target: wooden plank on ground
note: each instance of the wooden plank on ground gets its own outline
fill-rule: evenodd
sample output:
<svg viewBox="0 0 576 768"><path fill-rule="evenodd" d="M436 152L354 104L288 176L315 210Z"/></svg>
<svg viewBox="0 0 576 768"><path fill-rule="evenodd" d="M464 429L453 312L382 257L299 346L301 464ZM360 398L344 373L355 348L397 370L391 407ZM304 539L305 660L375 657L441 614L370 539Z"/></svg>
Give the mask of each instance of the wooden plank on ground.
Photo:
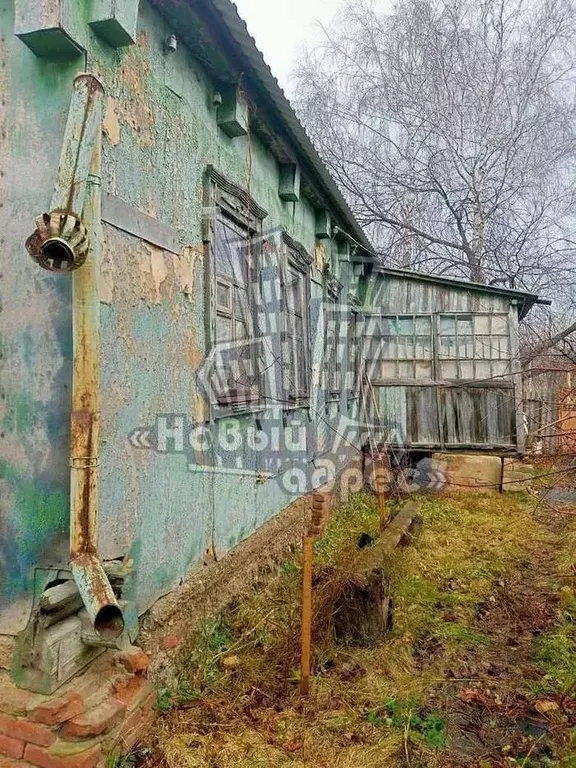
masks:
<svg viewBox="0 0 576 768"><path fill-rule="evenodd" d="M398 513L387 526L377 541L378 550L383 553L391 553L399 544L408 531L412 523L419 513L422 506L422 502L411 501L407 501Z"/></svg>

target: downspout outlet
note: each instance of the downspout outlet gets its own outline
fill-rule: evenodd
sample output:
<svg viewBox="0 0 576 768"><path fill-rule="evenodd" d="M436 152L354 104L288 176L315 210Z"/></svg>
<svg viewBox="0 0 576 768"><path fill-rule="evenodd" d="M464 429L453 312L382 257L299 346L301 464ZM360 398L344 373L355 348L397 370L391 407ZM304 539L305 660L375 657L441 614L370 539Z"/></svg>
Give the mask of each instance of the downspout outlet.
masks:
<svg viewBox="0 0 576 768"><path fill-rule="evenodd" d="M93 625L95 632L105 641L115 640L121 636L124 630L124 618L106 574L97 556L84 553L80 553L73 558L70 563L72 574L87 612Z"/></svg>

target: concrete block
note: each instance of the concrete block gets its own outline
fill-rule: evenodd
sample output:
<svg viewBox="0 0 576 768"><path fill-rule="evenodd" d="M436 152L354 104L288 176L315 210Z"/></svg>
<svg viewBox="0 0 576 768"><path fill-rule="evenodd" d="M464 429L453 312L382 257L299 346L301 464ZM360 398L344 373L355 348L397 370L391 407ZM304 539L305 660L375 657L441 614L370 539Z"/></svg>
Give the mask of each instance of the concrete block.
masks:
<svg viewBox="0 0 576 768"><path fill-rule="evenodd" d="M500 488L501 474L501 457L478 454L442 453L436 453L432 455L432 460L444 474L446 482L445 490L451 492L465 491L498 492Z"/></svg>
<svg viewBox="0 0 576 768"><path fill-rule="evenodd" d="M517 458L504 458L503 483L503 491L518 491L527 490L530 486L530 479L535 473L533 465L527 463Z"/></svg>

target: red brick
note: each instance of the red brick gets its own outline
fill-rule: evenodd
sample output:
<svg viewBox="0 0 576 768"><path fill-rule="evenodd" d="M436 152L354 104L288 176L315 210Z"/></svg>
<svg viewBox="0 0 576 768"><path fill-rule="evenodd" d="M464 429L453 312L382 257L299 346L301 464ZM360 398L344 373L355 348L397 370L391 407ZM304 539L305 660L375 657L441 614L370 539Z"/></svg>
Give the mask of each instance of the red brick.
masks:
<svg viewBox="0 0 576 768"><path fill-rule="evenodd" d="M150 657L142 651L138 649L123 653L118 657L119 663L123 665L130 673L142 673L146 671L150 664Z"/></svg>
<svg viewBox="0 0 576 768"><path fill-rule="evenodd" d="M143 700L149 693L150 687L145 678L138 676L132 676L126 681L118 681L113 687L113 694L114 698L126 704L128 710L132 710L135 706L139 706Z"/></svg>
<svg viewBox="0 0 576 768"><path fill-rule="evenodd" d="M31 768L31 764L20 759L14 759L5 757L0 754L0 768Z"/></svg>
<svg viewBox="0 0 576 768"><path fill-rule="evenodd" d="M17 688L12 681L7 675L0 674L0 712L15 715L26 715L27 707L33 699L37 699L37 695L25 690Z"/></svg>
<svg viewBox="0 0 576 768"><path fill-rule="evenodd" d="M69 692L64 696L46 701L29 711L28 717L31 721L45 724L46 725L57 725L81 714L84 710L84 699L77 693L73 692Z"/></svg>
<svg viewBox="0 0 576 768"><path fill-rule="evenodd" d="M81 715L65 723L62 729L62 734L67 737L78 738L89 738L105 733L114 727L122 718L126 710L126 704L110 697L96 707Z"/></svg>
<svg viewBox="0 0 576 768"><path fill-rule="evenodd" d="M142 704L142 708L145 713L149 712L153 709L156 704L158 699L158 695L156 691L152 691L147 697Z"/></svg>
<svg viewBox="0 0 576 768"><path fill-rule="evenodd" d="M96 768L102 755L101 746L98 744L83 752L67 757L62 757L53 755L48 751L42 748L32 744L27 744L24 755L25 759L37 766L44 768Z"/></svg>
<svg viewBox="0 0 576 768"><path fill-rule="evenodd" d="M126 718L121 724L119 729L119 733L122 734L132 730L140 724L144 716L144 712L140 707L131 713Z"/></svg>
<svg viewBox="0 0 576 768"><path fill-rule="evenodd" d="M12 758L19 758L23 757L25 742L19 739L13 738L0 734L0 754L2 754Z"/></svg>
<svg viewBox="0 0 576 768"><path fill-rule="evenodd" d="M26 742L31 742L38 745L48 747L56 740L53 732L43 725L31 722L26 719L19 719L6 715L0 713L0 732L12 738L19 739Z"/></svg>
<svg viewBox="0 0 576 768"><path fill-rule="evenodd" d="M116 747L121 746L123 753L132 750L135 745L144 739L147 734L154 723L156 718L156 713L150 711L146 713L141 710L136 710L122 725L120 730L114 741Z"/></svg>

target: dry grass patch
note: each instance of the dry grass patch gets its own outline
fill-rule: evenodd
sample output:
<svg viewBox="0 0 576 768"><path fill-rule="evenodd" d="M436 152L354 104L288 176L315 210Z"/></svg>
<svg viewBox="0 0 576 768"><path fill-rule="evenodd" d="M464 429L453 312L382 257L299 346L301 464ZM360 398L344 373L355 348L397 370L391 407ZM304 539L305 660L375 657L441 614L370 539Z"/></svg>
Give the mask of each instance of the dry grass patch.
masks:
<svg viewBox="0 0 576 768"><path fill-rule="evenodd" d="M574 650L573 638L561 618L553 583L565 588L563 603L572 605L573 593L567 579L574 569L574 557L565 553L576 541L576 532L565 531L563 541L534 511L534 500L527 494L467 494L422 498L423 533L413 545L398 550L378 564L392 577L395 621L390 636L374 648L345 647L324 635L315 647L315 675L311 697L303 700L298 691L300 565L298 552L249 596L230 606L222 617L206 623L186 642L180 655L179 689L160 692L159 707L165 713L158 730L159 752L168 768L258 768L262 766L310 766L332 768L372 768L524 765L528 768L547 765L570 766L569 762L540 763L540 749L529 752L531 742L508 738L515 728L515 719L502 716L507 702L529 702L539 686L550 694L564 688L565 697L574 695L568 649ZM356 543L363 532L377 537L378 515L375 497L363 491L335 512L324 538L314 546L317 565L335 568L340 575L352 573L375 556L376 548L359 551ZM468 755L461 735L467 727L476 728L474 717L489 731L491 718L496 721L493 740L477 728ZM489 703L482 709L472 694L460 695L477 688ZM512 634L521 633L519 650L508 645ZM538 605L537 618L526 610L530 604ZM553 759L562 760L565 738ZM554 583L544 566L559 574ZM481 739L485 739L484 757L479 756ZM561 630L563 639L547 641Z"/></svg>

